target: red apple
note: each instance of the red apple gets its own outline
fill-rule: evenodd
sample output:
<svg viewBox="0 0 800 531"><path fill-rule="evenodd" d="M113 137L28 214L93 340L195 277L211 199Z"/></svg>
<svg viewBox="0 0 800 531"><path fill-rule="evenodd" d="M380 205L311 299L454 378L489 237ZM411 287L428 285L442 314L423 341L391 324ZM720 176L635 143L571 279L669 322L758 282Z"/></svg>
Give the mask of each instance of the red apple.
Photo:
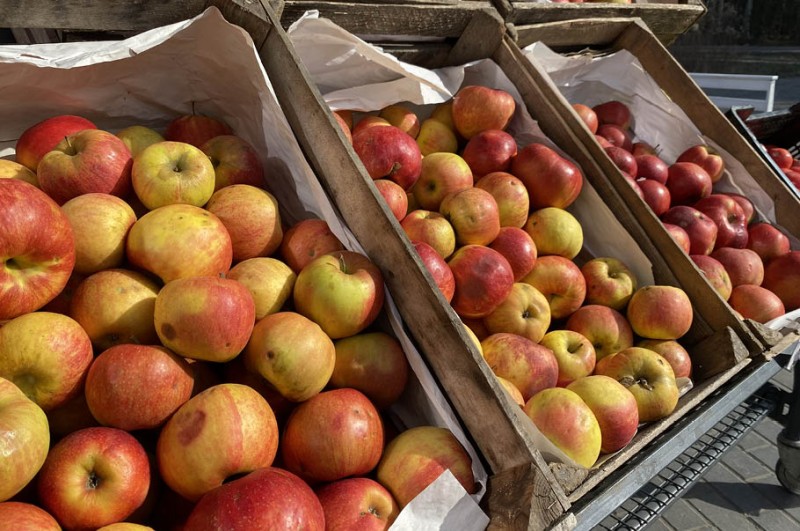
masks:
<svg viewBox="0 0 800 531"><path fill-rule="evenodd" d="M452 119L454 127L461 136L468 140L483 131L490 130L504 130L513 116L516 106L514 99L508 92L484 86L468 85L460 88L453 98L452 111Z"/></svg>
<svg viewBox="0 0 800 531"><path fill-rule="evenodd" d="M723 264L716 259L708 255L690 255L690 257L695 263L702 273L723 299L728 300L733 288L730 277Z"/></svg>
<svg viewBox="0 0 800 531"><path fill-rule="evenodd" d="M531 285L520 282L515 282L510 293L493 312L482 319L488 335L499 333L510 333L518 335L537 343L541 341L551 324L551 317L549 304L544 295Z"/></svg>
<svg viewBox="0 0 800 531"><path fill-rule="evenodd" d="M610 143L612 147L617 147L629 153L632 151L632 141L633 137L629 130L614 124L605 123L598 126L597 135L604 138ZM633 158L632 153L630 158Z"/></svg>
<svg viewBox="0 0 800 531"><path fill-rule="evenodd" d="M791 311L800 307L800 251L790 251L789 253L772 259L766 264L764 275L763 287L773 292L780 298L784 305L787 312Z"/></svg>
<svg viewBox="0 0 800 531"><path fill-rule="evenodd" d="M771 259L786 254L790 251L790 242L787 236L779 229L770 223L764 222L751 223L748 227L748 235L747 248L756 252L765 264Z"/></svg>
<svg viewBox="0 0 800 531"><path fill-rule="evenodd" d="M126 519L144 502L150 487L151 479L149 460L143 447L130 433L119 429L104 427L93 427L74 432L61 439L50 451L38 477L38 494L43 506L67 529L86 528L94 529Z"/></svg>
<svg viewBox="0 0 800 531"><path fill-rule="evenodd" d="M505 172L509 169L512 159L517 155L517 144L513 137L507 132L496 129L489 129L481 132L469 139L462 152L462 156L472 171L473 175L476 179L493 172Z"/></svg>
<svg viewBox="0 0 800 531"><path fill-rule="evenodd" d="M600 134L595 134L594 136L599 145L604 149L608 147L612 147L613 145L612 143L608 141L605 137L598 135Z"/></svg>
<svg viewBox="0 0 800 531"><path fill-rule="evenodd" d="M634 274L625 263L614 257L597 257L585 262L581 269L586 285L586 303L607 306L616 310L623 309L638 286L638 282Z"/></svg>
<svg viewBox="0 0 800 531"><path fill-rule="evenodd" d="M517 387L526 401L541 390L556 386L559 374L559 366L553 351L548 348L517 334L511 333L493 333L480 342L484 358L494 374L511 382Z"/></svg>
<svg viewBox="0 0 800 531"><path fill-rule="evenodd" d="M746 222L749 224L753 219L755 213L755 209L752 201L746 197L740 194L734 193L728 193L728 195L734 199L738 203L742 209L745 215Z"/></svg>
<svg viewBox="0 0 800 531"><path fill-rule="evenodd" d="M773 292L763 287L754 285L744 284L735 287L732 292L729 302L732 308L739 313L742 317L753 320L760 323L765 323L786 313L784 305L780 298Z"/></svg>
<svg viewBox="0 0 800 531"><path fill-rule="evenodd" d="M408 190L415 184L421 173L422 157L419 147L413 138L399 128L392 126L386 127L371 127L353 132L353 148L363 164L369 176L373 179L387 178L399 184L404 190Z"/></svg>
<svg viewBox="0 0 800 531"><path fill-rule="evenodd" d="M637 183L642 193L643 199L653 211L656 216L660 216L666 212L671 207L671 196L669 190L665 185L658 181L653 179L637 179Z"/></svg>
<svg viewBox="0 0 800 531"><path fill-rule="evenodd" d="M455 233L457 245L489 245L499 234L500 227L499 208L494 198L488 191L475 187L471 187L459 191L453 192L443 198L438 211L450 222Z"/></svg>
<svg viewBox="0 0 800 531"><path fill-rule="evenodd" d="M442 256L432 247L427 243L419 241L413 241L412 244L424 265L430 274L434 282L447 302L450 303L453 297L455 290L455 279L449 266Z"/></svg>
<svg viewBox="0 0 800 531"><path fill-rule="evenodd" d="M463 446L450 430L434 426L417 426L404 431L387 444L377 469L377 480L390 491L401 509L438 478L445 470L449 470L469 494L475 493L477 486L472 469L472 460Z"/></svg>
<svg viewBox="0 0 800 531"><path fill-rule="evenodd" d="M61 531L61 528L56 520L47 511L33 504L15 501L9 501L5 502L0 502L0 521L10 529L15 529L35 531Z"/></svg>
<svg viewBox="0 0 800 531"><path fill-rule="evenodd" d="M282 529L288 526L307 531L325 531L326 526L323 508L317 496L307 484L291 472L276 467L264 467L255 470L242 477L214 489L207 494L195 505L181 529L185 531L249 531L257 529Z"/></svg>
<svg viewBox="0 0 800 531"><path fill-rule="evenodd" d="M164 132L164 140L188 143L198 148L202 148L205 143L216 136L233 134L233 130L222 119L198 114L192 114L188 115L182 115L175 118L168 124Z"/></svg>
<svg viewBox="0 0 800 531"><path fill-rule="evenodd" d="M333 116L335 120L339 126L348 143L352 146L352 113L349 114L349 120L345 118L341 113L345 111L334 111Z"/></svg>
<svg viewBox="0 0 800 531"><path fill-rule="evenodd" d="M572 107L580 119L586 126L592 134L596 134L599 123L597 115L591 107L580 103L574 103Z"/></svg>
<svg viewBox="0 0 800 531"><path fill-rule="evenodd" d="M725 166L722 157L711 147L704 145L696 145L687 149L679 155L676 162L689 162L694 163L702 167L708 174L711 179L712 183L720 180Z"/></svg>
<svg viewBox="0 0 800 531"><path fill-rule="evenodd" d="M375 186L394 217L399 222L406 216L408 209L408 200L407 195L400 185L388 179L380 179L373 181Z"/></svg>
<svg viewBox="0 0 800 531"><path fill-rule="evenodd" d="M502 227L498 235L491 243L489 247L497 251L505 257L511 266L515 281L519 281L531 271L535 264L538 255L536 246L530 234L521 228L513 227Z"/></svg>
<svg viewBox="0 0 800 531"><path fill-rule="evenodd" d="M563 328L579 333L590 341L594 348L597 361L633 345L633 332L630 325L624 315L618 311L603 305L589 304L579 308L569 316Z"/></svg>
<svg viewBox="0 0 800 531"><path fill-rule="evenodd" d="M340 480L326 485L319 489L316 493L325 513L325 529L331 531L345 531L357 529L364 531L383 531L389 528L399 513L399 508L390 492L379 483L372 479L363 477Z"/></svg>
<svg viewBox="0 0 800 531"><path fill-rule="evenodd" d="M136 196L149 211L159 207L172 204L188 204L203 208L215 190L215 169L209 157L199 148L185 142L165 141L152 144L140 152L133 161L131 173L132 184Z"/></svg>
<svg viewBox="0 0 800 531"><path fill-rule="evenodd" d="M771 145L769 146L765 146L766 151L779 168L784 169L791 169L793 162L793 158L791 153L787 149Z"/></svg>
<svg viewBox="0 0 800 531"><path fill-rule="evenodd" d="M389 126L391 125L387 119L375 115L369 115L365 116L355 124L351 130L352 136L364 129L375 126Z"/></svg>
<svg viewBox="0 0 800 531"><path fill-rule="evenodd" d="M596 363L596 351L590 340L576 331L557 329L549 332L540 340L540 345L550 349L555 357L558 364L558 377L556 385L560 387L565 387L574 381L585 376L592 374Z"/></svg>
<svg viewBox="0 0 800 531"><path fill-rule="evenodd" d="M728 273L733 287L744 284L762 285L764 277L764 264L760 257L755 251L748 249L739 249L728 247L724 247L715 250L710 256L722 263Z"/></svg>
<svg viewBox="0 0 800 531"><path fill-rule="evenodd" d="M620 101L612 100L592 107L597 116L599 124L614 124L624 129L629 129L631 125L631 113L627 105Z"/></svg>
<svg viewBox="0 0 800 531"><path fill-rule="evenodd" d="M651 285L639 288L630 299L626 313L628 321L634 333L643 338L654 339L678 339L688 332L693 320L693 309L690 299L682 289L674 286L662 285Z"/></svg>
<svg viewBox="0 0 800 531"><path fill-rule="evenodd" d="M528 191L531 207L537 209L550 206L562 208L566 208L575 201L580 193L583 183L583 176L578 166L561 156L556 152L543 144L532 143L519 150L518 155L512 160L511 173L522 181Z"/></svg>
<svg viewBox="0 0 800 531"><path fill-rule="evenodd" d="M310 262L319 256L333 251L344 250L344 245L330 229L325 219L308 218L297 222L285 231L280 247L280 256L292 270L297 273Z"/></svg>
<svg viewBox="0 0 800 531"><path fill-rule="evenodd" d="M637 166L637 172L636 177L639 178L651 179L659 182L664 185L668 178L669 165L656 155L652 154L634 155Z"/></svg>
<svg viewBox="0 0 800 531"><path fill-rule="evenodd" d="M411 241L423 242L431 246L444 259L448 259L454 252L456 245L456 235L453 227L447 219L438 212L419 209L409 212L401 222L401 227Z"/></svg>
<svg viewBox="0 0 800 531"><path fill-rule="evenodd" d="M654 351L663 357L669 363L672 368L676 378L690 378L692 371L692 364L691 355L681 344L674 340L665 340L645 339L638 342L636 346Z"/></svg>
<svg viewBox="0 0 800 531"><path fill-rule="evenodd" d="M58 205L43 192L31 184L15 179L0 179L0 225L3 229L0 233L0 255L2 262L0 269L0 320L10 319L39 309L55 298L67 284L75 264L75 245L73 233L68 217L59 209Z"/></svg>
<svg viewBox="0 0 800 531"><path fill-rule="evenodd" d="M33 171L37 171L38 164L44 155L51 151L66 137L86 129L97 129L96 125L88 119L73 115L59 115L48 118L29 127L20 136L15 145L15 160Z"/></svg>
<svg viewBox="0 0 800 531"><path fill-rule="evenodd" d="M356 252L344 250L322 255L304 267L298 275L294 286L293 299L296 310L318 324L333 339L350 336L362 331L376 319L384 304L384 285L383 276L379 268L364 255Z"/></svg>
<svg viewBox="0 0 800 531"><path fill-rule="evenodd" d="M707 255L711 253L714 247L716 241L718 228L714 221L698 210L692 207L684 205L678 205L672 207L660 217L665 224L677 225L685 230L689 239L690 245L689 254L700 254Z"/></svg>
<svg viewBox="0 0 800 531"><path fill-rule="evenodd" d="M185 360L172 352L160 346L124 344L112 347L99 354L90 367L86 377L85 390L86 402L92 414L101 424L129 431L159 427L184 403L190 398L194 382L193 371Z"/></svg>
<svg viewBox="0 0 800 531"><path fill-rule="evenodd" d="M605 454L615 452L625 447L633 438L638 430L639 418L637 401L634 395L624 386L616 380L610 377L602 375L590 375L578 379L568 385L567 389L577 394L589 407L597 420L601 434L601 453Z"/></svg>
<svg viewBox="0 0 800 531"><path fill-rule="evenodd" d="M556 255L538 256L536 263L530 273L521 280L533 286L545 295L550 305L552 319L558 319L566 318L583 304L586 294L586 283L580 269L572 260Z"/></svg>
<svg viewBox="0 0 800 531"><path fill-rule="evenodd" d="M127 196L131 189L131 177L132 157L129 149L119 138L109 132L96 129L85 129L65 138L51 151L43 156L37 168L37 176L41 189L53 198L57 203L62 204L74 197L87 193L106 193L121 197Z"/></svg>
<svg viewBox="0 0 800 531"><path fill-rule="evenodd" d="M688 233L684 228L678 225L666 222L662 222L665 229L676 242L678 245L686 254L690 254L691 246L690 248L691 242Z"/></svg>
<svg viewBox="0 0 800 531"><path fill-rule="evenodd" d="M493 249L479 245L467 245L459 248L447 262L453 273L455 281L455 292L451 304L455 311L461 316L471 318L480 318L490 314L510 293L514 282L513 270L505 257Z"/></svg>
<svg viewBox="0 0 800 531"><path fill-rule="evenodd" d="M702 198L711 194L712 188L712 181L708 173L700 166L691 162L678 162L669 166L669 174L666 185L670 192L673 205L692 205Z"/></svg>
<svg viewBox="0 0 800 531"><path fill-rule="evenodd" d="M210 139L202 145L201 149L209 158L214 169L215 177L215 191L227 186L237 184L249 185L262 188L265 184L263 165L255 148L247 141L237 135L220 135Z"/></svg>
<svg viewBox="0 0 800 531"><path fill-rule="evenodd" d="M715 249L722 247L728 247L741 248L745 247L748 240L748 230L744 212L736 201L728 195L715 193L701 199L694 204L694 208L706 214L718 227Z"/></svg>
<svg viewBox="0 0 800 531"><path fill-rule="evenodd" d="M281 457L287 469L311 483L335 481L349 476L366 475L374 469L380 460L384 447L383 424L376 408L364 394L354 389L342 388L323 392L302 403L295 408L286 423L281 440Z"/></svg>
<svg viewBox="0 0 800 531"><path fill-rule="evenodd" d="M530 208L530 201L527 189L521 180L509 173L503 172L493 172L482 177L475 183L475 187L488 191L494 198L498 206L501 227L522 227L527 220Z"/></svg>
<svg viewBox="0 0 800 531"><path fill-rule="evenodd" d="M420 176L412 190L419 205L425 210L438 211L441 203L445 196L455 192L473 187L473 171L465 159L454 153L440 152L429 154L422 159L422 167Z"/></svg>

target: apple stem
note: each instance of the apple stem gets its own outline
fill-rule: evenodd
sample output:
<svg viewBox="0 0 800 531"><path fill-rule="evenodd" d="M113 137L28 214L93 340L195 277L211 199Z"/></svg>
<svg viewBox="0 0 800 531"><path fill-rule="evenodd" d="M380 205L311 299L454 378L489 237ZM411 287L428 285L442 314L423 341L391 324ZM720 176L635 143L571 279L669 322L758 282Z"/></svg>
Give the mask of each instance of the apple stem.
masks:
<svg viewBox="0 0 800 531"><path fill-rule="evenodd" d="M89 474L87 481L87 488L92 490L97 489L101 481L97 474L93 470Z"/></svg>

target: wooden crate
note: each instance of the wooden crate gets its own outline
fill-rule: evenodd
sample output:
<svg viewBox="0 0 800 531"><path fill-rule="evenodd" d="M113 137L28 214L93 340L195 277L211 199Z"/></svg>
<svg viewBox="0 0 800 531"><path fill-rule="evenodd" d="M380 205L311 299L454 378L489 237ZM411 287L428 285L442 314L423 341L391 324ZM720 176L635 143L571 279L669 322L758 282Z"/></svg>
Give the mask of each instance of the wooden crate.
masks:
<svg viewBox="0 0 800 531"><path fill-rule="evenodd" d="M633 0L633 4L593 3L555 3L543 1L494 0L495 5L505 20L515 26L589 18L641 18L664 45L668 45L692 27L706 12L706 8L702 0Z"/></svg>

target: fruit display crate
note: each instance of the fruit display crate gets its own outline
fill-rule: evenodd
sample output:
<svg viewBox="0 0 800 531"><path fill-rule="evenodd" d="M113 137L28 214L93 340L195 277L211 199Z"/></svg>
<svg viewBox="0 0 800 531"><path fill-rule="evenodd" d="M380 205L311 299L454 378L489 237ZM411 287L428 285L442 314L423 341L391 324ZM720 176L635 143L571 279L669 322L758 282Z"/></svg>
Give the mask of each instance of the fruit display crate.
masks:
<svg viewBox="0 0 800 531"><path fill-rule="evenodd" d="M632 2L553 2L549 0L520 1L516 0L494 0L496 7L505 20L513 26L587 18L641 18L664 45L668 45L692 27L706 12L706 8L702 0L632 0Z"/></svg>
<svg viewBox="0 0 800 531"><path fill-rule="evenodd" d="M493 472L486 503L495 528L519 528L569 524L568 504L587 494L600 482L629 459L632 454L647 447L647 443L681 417L691 413L694 406L751 362L750 356L760 356L767 348L726 306L687 258L688 272L676 271L668 265L658 245L654 244L613 187L609 185L602 170L564 122L556 108L548 104L524 66L524 59L510 38L501 32L502 22L489 12L476 12L484 21L479 24L468 24L471 34L468 41L466 33L452 45L439 40L426 44L412 38L407 42L400 36L385 38L389 33L374 19L349 21L346 17L338 21L344 29L370 27L381 37L370 41L396 57L413 64L419 57L425 67L456 66L467 60L491 58L518 90L526 108L548 136L583 168L588 182L596 188L619 222L636 241L649 259L657 282L681 286L690 291L696 305L696 321L688 341L698 369L698 385L684 397L673 415L642 430L630 447L588 472L542 466L542 459L514 408L509 409L506 398L486 370L485 364L468 343L459 345L461 338L457 318L448 307L424 307L411 300L401 305L407 323L457 410L461 411L472 435L488 460ZM341 180L339 189L331 192L343 214L363 218L365 242L373 234L375 249L385 248L387 234L377 231L368 208L379 208L365 202L371 192L346 185ZM500 431L488 430L483 421L493 415L481 409L486 405L506 415L510 436ZM353 157L350 146L321 141L314 144L334 152L345 150ZM307 130L332 137L338 133L310 123ZM465 56L459 55L461 42L472 43ZM432 323L439 322L435 336L430 333ZM478 394L483 398L481 406L473 403ZM344 154L332 154L333 159L343 161ZM506 445L503 454L498 454L498 444ZM296 21L284 19L284 26L289 27ZM424 16L424 8L417 8L417 17ZM363 171L358 163L354 160L356 171ZM327 13L321 9L319 15L324 18ZM391 270L395 264L384 262ZM353 227L360 221L352 219Z"/></svg>

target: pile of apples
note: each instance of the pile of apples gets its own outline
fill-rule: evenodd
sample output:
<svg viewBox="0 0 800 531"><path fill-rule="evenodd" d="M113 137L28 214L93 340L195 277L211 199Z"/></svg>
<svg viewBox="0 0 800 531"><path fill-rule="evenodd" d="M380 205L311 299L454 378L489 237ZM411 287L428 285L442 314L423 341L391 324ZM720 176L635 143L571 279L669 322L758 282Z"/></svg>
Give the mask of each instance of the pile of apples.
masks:
<svg viewBox="0 0 800 531"><path fill-rule="evenodd" d="M751 201L741 194L720 192L718 188L726 170L723 157L708 145L695 145L688 148L673 161L665 161L651 145L639 139L633 129L634 118L629 108L621 101L613 100L591 107L578 103L572 106L611 159L681 247L688 254L719 294L740 316L764 323L800 307L800 251L792 250L789 238L779 228L758 216Z"/></svg>
<svg viewBox="0 0 800 531"><path fill-rule="evenodd" d="M632 440L640 423L663 419L675 409L679 396L677 378L690 376L692 359L678 340L689 330L693 317L692 303L681 288L661 285L642 286L621 259L583 256L583 229L569 209L583 189L583 176L579 167L542 142L520 146L507 130L517 105L508 91L473 84L460 89L451 100L426 109L431 114L423 120L407 104L397 103L372 113L335 112L339 124L389 208L399 222L443 296L461 318L496 377L542 433L576 463L590 468L602 454L618 451Z"/></svg>
<svg viewBox="0 0 800 531"><path fill-rule="evenodd" d="M795 158L788 149L773 145L761 145L770 157L795 187L800 191L800 159Z"/></svg>
<svg viewBox="0 0 800 531"><path fill-rule="evenodd" d="M323 219L305 219L286 227L257 151L220 119L198 115L177 116L162 132L136 124L114 134L81 117L61 114L31 126L18 138L15 160L0 160L0 387L0 520L5 528L120 530L386 529L408 502L448 468L470 494L476 490L469 454L448 429L423 425L399 432L386 420L387 409L402 397L409 375L408 360L398 340L377 326L385 299L382 272L365 256L345 249Z"/></svg>

